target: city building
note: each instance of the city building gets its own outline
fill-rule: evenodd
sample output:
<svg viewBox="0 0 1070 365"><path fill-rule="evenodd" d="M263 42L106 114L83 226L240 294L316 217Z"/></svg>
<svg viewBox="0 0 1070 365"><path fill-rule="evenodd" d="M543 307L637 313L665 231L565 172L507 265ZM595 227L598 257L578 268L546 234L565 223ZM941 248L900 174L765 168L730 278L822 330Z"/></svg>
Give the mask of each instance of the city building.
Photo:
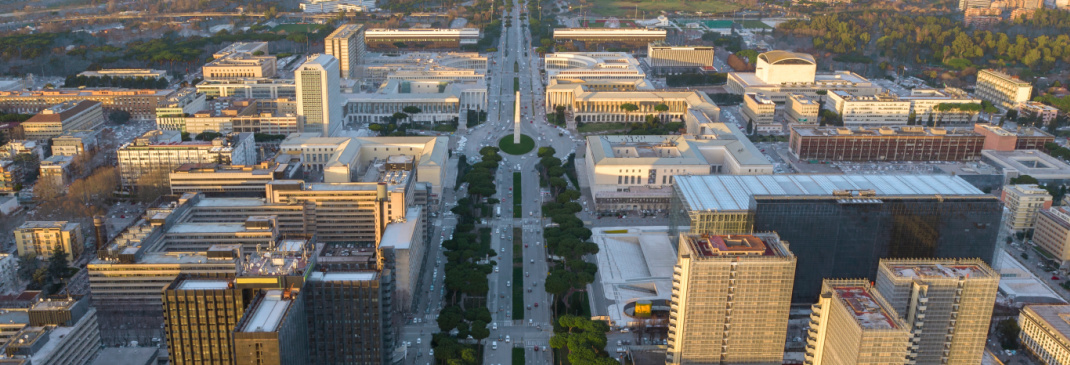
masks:
<svg viewBox="0 0 1070 365"><path fill-rule="evenodd" d="M0 193L12 193L20 189L23 173L21 168L11 160L0 160Z"/></svg>
<svg viewBox="0 0 1070 365"><path fill-rule="evenodd" d="M21 291L22 287L20 279L18 277L19 260L17 254L7 253L0 253L0 294L6 294Z"/></svg>
<svg viewBox="0 0 1070 365"><path fill-rule="evenodd" d="M908 361L918 364L979 364L985 351L992 314L997 294L1000 275L980 259L881 259L875 287L910 327L912 336Z"/></svg>
<svg viewBox="0 0 1070 365"><path fill-rule="evenodd" d="M893 308L867 280L829 280L823 282L821 294L817 303L812 306L807 341L805 364L810 365L896 364L904 364L907 357L910 344L910 329Z"/></svg>
<svg viewBox="0 0 1070 365"><path fill-rule="evenodd" d="M828 93L829 106L840 116L845 126L856 126L860 125L879 126L904 125L908 123L911 110L911 102L901 100L896 96L891 94L869 95L856 95L840 90L833 90ZM942 126L938 122L935 126Z"/></svg>
<svg viewBox="0 0 1070 365"><path fill-rule="evenodd" d="M1059 184L1070 183L1070 165L1060 159L1038 150L1016 150L1010 151L982 150L982 161L1002 171L1005 183L1016 177L1028 175L1045 184L1052 183Z"/></svg>
<svg viewBox="0 0 1070 365"><path fill-rule="evenodd" d="M230 55L243 53L248 54L254 54L258 53L267 54L269 53L269 42L234 42L213 54L213 58L216 59L224 58Z"/></svg>
<svg viewBox="0 0 1070 365"><path fill-rule="evenodd" d="M238 323L233 335L235 365L297 365L309 363L307 327L303 298L298 298L299 292L289 290L271 290L261 291L251 302L244 316Z"/></svg>
<svg viewBox="0 0 1070 365"><path fill-rule="evenodd" d="M586 172L595 205L594 209L601 211L635 211L668 209L673 185L677 176L719 174L744 175L769 174L773 172L773 166L736 127L725 124L716 123L719 128L717 138L699 138L689 135L668 136L652 135L608 135L587 137Z"/></svg>
<svg viewBox="0 0 1070 365"><path fill-rule="evenodd" d="M71 166L73 159L71 156L54 155L40 161L39 168L39 181L45 181L50 183L54 186L62 189L67 185L71 178Z"/></svg>
<svg viewBox="0 0 1070 365"><path fill-rule="evenodd" d="M469 111L487 110L487 85L483 75L478 74L471 70L457 71L460 77L440 75L426 75L434 79L420 80L419 75L392 75L373 93L363 93L343 94L344 104L344 119L349 122L364 123L380 123L392 118L395 113L403 112L406 107L413 106L419 108L420 112L408 114L410 122L429 122L434 123L449 122L466 118ZM401 79L408 76L412 79Z"/></svg>
<svg viewBox="0 0 1070 365"><path fill-rule="evenodd" d="M0 111L11 113L31 114L40 112L52 106L68 102L95 101L101 103L105 110L122 110L130 113L132 118L136 120L152 120L156 115L156 109L159 103L175 93L176 89L154 90L110 88L100 88L90 89L65 89L30 91L0 91Z"/></svg>
<svg viewBox="0 0 1070 365"><path fill-rule="evenodd" d="M163 78L167 79L167 72L163 70L147 69L102 69L94 71L85 71L81 72L76 76L95 77L110 77L114 79L119 78L139 78L137 77L156 79Z"/></svg>
<svg viewBox="0 0 1070 365"><path fill-rule="evenodd" d="M821 106L820 99L816 97L812 97L802 94L791 94L787 96L786 114L785 118L788 124L819 124L819 117Z"/></svg>
<svg viewBox="0 0 1070 365"><path fill-rule="evenodd" d="M768 97L760 93L746 93L743 98L744 103L742 109L744 120L749 123L756 132L765 132L778 131L782 130L782 126L774 124L776 104Z"/></svg>
<svg viewBox="0 0 1070 365"><path fill-rule="evenodd" d="M474 52L408 52L400 54L392 53L388 54L368 52L355 71L357 79L364 83L363 87L375 89L379 87L386 81L389 76L403 71L432 72L439 73L453 71L470 70L479 75L486 75L489 63L487 57Z"/></svg>
<svg viewBox="0 0 1070 365"><path fill-rule="evenodd" d="M782 241L775 233L752 235L680 235L678 248L679 256L673 271L673 281L666 364L700 364L721 363L782 364L796 260L786 241Z"/></svg>
<svg viewBox="0 0 1070 365"><path fill-rule="evenodd" d="M227 98L219 97L206 104L204 109L193 112L174 115L161 115L156 118L157 128L161 130L171 130L184 132L194 135L204 132L212 132L223 133L242 132L272 134L286 134L302 132L304 127L304 118L296 114L296 102L288 99L270 100L257 100L242 98Z"/></svg>
<svg viewBox="0 0 1070 365"><path fill-rule="evenodd" d="M1018 317L1018 323L1020 330L1018 339L1020 344L1032 355L1039 359L1042 364L1049 365L1057 365L1070 364L1070 324L1067 320L1070 316L1070 305L1064 304L1060 305L1028 305L1022 308Z"/></svg>
<svg viewBox="0 0 1070 365"><path fill-rule="evenodd" d="M553 32L553 40L560 45L574 45L582 51L602 51L612 48L622 47L634 51L645 51L649 43L656 42L662 42L666 40L667 33L666 29L628 28L555 28Z"/></svg>
<svg viewBox="0 0 1070 365"><path fill-rule="evenodd" d="M1003 20L1002 14L1004 10L1001 8L967 8L964 12L964 24L968 27L974 27L978 29L988 29L994 26ZM991 0L970 0L971 2L986 3L991 3Z"/></svg>
<svg viewBox="0 0 1070 365"><path fill-rule="evenodd" d="M839 71L829 74L824 73L820 74L816 73L816 62L812 56L808 54L783 51L772 51L759 54L755 72L728 72L727 91L734 94L743 95L747 93L763 93L778 103L785 103L790 94L801 94L813 97L820 97L817 92L843 91L856 96L870 96L880 94L881 88L863 77L848 71Z"/></svg>
<svg viewBox="0 0 1070 365"><path fill-rule="evenodd" d="M1036 217L1036 221L1033 236L1033 241L1038 247L1052 256L1051 259L1059 263L1061 267L1066 267L1070 262L1070 208L1063 206L1058 206L1040 210Z"/></svg>
<svg viewBox="0 0 1070 365"><path fill-rule="evenodd" d="M367 178L358 178L369 173L381 174L386 171L373 166L384 162L395 155L412 156L412 171L416 181L431 184L432 197L441 196L446 164L448 159L448 138L432 136L384 137L322 137L314 133L291 134L280 145L280 156L297 158L306 170L324 171L324 183L345 183L355 181L376 181L378 174Z"/></svg>
<svg viewBox="0 0 1070 365"><path fill-rule="evenodd" d="M196 85L196 91L210 97L228 97L261 99L295 98L296 94L295 79L241 79L239 80L206 80L201 82Z"/></svg>
<svg viewBox="0 0 1070 365"><path fill-rule="evenodd" d="M172 363L177 365L198 364L233 364L236 360L232 349L233 343L234 329L243 316L246 304L240 290L234 288L233 278L218 278L180 275L162 291L163 309L166 328L169 358Z"/></svg>
<svg viewBox="0 0 1070 365"><path fill-rule="evenodd" d="M1010 214L1004 221L1010 230L1017 231L1023 231L1033 229L1037 219L1038 212L1051 208L1053 201L1053 197L1044 189L1034 184L1019 184L1015 185L1008 185L1003 188L1001 195L1001 200Z"/></svg>
<svg viewBox="0 0 1070 365"><path fill-rule="evenodd" d="M879 259L886 258L977 257L992 262L1003 208L997 197L986 194L959 177L946 175L762 175L754 176L708 175L704 176L677 176L669 213L669 228L697 234L747 234L753 232L776 232L783 237L792 237L791 249L804 269L796 271L794 303L814 303L819 293L824 278L876 278Z"/></svg>
<svg viewBox="0 0 1070 365"><path fill-rule="evenodd" d="M1044 125L1051 123L1058 115L1060 109L1039 102L1031 101L1020 103L1018 107L1019 118L1028 117L1032 116L1038 118Z"/></svg>
<svg viewBox="0 0 1070 365"><path fill-rule="evenodd" d="M180 132L153 130L118 148L118 164L123 187L166 185L168 178L167 174L173 169L188 163L217 163L239 165L251 165L258 162L253 133L235 133L209 141L181 141Z"/></svg>
<svg viewBox="0 0 1070 365"><path fill-rule="evenodd" d="M987 101L1004 110L1016 108L1019 103L1029 101L1032 93L1032 85L1028 82L1022 81L1016 76L1013 77L1002 72L988 69L978 71L975 94L983 100Z"/></svg>
<svg viewBox="0 0 1070 365"><path fill-rule="evenodd" d="M85 152L95 150L97 145L97 138L95 132L85 131L77 131L73 132L67 132L59 136L52 139L51 148L53 156L76 156Z"/></svg>
<svg viewBox="0 0 1070 365"><path fill-rule="evenodd" d="M551 113L558 106L563 106L583 123L598 122L643 122L646 115L658 117L662 121L683 120L686 113L693 109L703 111L716 122L721 110L702 92L630 91L597 91L584 84L556 84L546 87L546 102L547 113ZM629 103L637 108L630 112L621 106Z"/></svg>
<svg viewBox="0 0 1070 365"><path fill-rule="evenodd" d="M1009 131L997 126L989 124L979 123L974 126L975 131L985 136L985 141L984 150L991 150L1005 152L1020 150L1038 150L1045 151L1047 143L1054 143L1055 137L1039 128L1027 127L1019 129L1015 131Z"/></svg>
<svg viewBox="0 0 1070 365"><path fill-rule="evenodd" d="M40 159L46 158L44 156L43 143L31 140L11 140L0 147L0 159L11 160L21 154L30 154L35 155Z"/></svg>
<svg viewBox="0 0 1070 365"><path fill-rule="evenodd" d="M975 161L979 159L986 140L985 136L970 129L952 129L905 125L891 127L887 126L869 128L862 126L824 127L814 125L790 125L789 151L792 155L801 160L844 161Z"/></svg>
<svg viewBox="0 0 1070 365"><path fill-rule="evenodd" d="M422 28L404 29L394 29L372 28L365 31L364 37L366 50L385 51L395 51L401 48L408 50L457 50L467 46L475 46L481 36L479 28L443 29ZM404 48L398 45L404 43Z"/></svg>
<svg viewBox="0 0 1070 365"><path fill-rule="evenodd" d="M365 33L363 24L345 24L339 27L325 38L325 53L333 56L339 60L340 68L340 77L346 79L352 79L356 77L358 66L366 55L364 33Z"/></svg>
<svg viewBox="0 0 1070 365"><path fill-rule="evenodd" d="M71 101L49 107L41 111L21 124L27 140L46 141L61 134L76 131L99 131L104 122L104 116L101 102L92 101L81 101L77 102Z"/></svg>
<svg viewBox="0 0 1070 365"><path fill-rule="evenodd" d="M404 218L396 220L387 225L383 231L379 246L382 254L385 267L393 271L395 276L395 299L404 310L409 310L419 293L418 288L421 283L419 279L427 256L427 243L429 236L427 229L430 225L423 221L423 207L417 206L410 206L407 211Z"/></svg>
<svg viewBox="0 0 1070 365"><path fill-rule="evenodd" d="M359 13L376 11L378 9L374 0L302 0L299 5L302 11L306 13L327 13L350 12Z"/></svg>
<svg viewBox="0 0 1070 365"><path fill-rule="evenodd" d="M156 116L157 120L162 117L174 117L188 115L206 109L207 101L207 96L196 89L187 87L178 90L159 103L156 109Z"/></svg>
<svg viewBox="0 0 1070 365"><path fill-rule="evenodd" d="M651 91L655 89L646 79L646 73L637 60L629 54L624 52L560 52L546 55L544 60L547 89L560 85L582 85L592 91L631 91L642 90Z"/></svg>
<svg viewBox="0 0 1070 365"><path fill-rule="evenodd" d="M68 258L79 258L85 245L85 239L79 223L63 221L27 221L14 230L15 242L19 256L34 256L46 259L52 256L55 250L61 250L68 255Z"/></svg>
<svg viewBox="0 0 1070 365"><path fill-rule="evenodd" d="M297 164L278 164L266 162L255 165L192 164L183 164L169 173L169 181L172 194L180 195L185 193L198 192L210 195L233 197L250 196L263 197L266 191L266 184L277 179L299 179L301 170Z"/></svg>
<svg viewBox="0 0 1070 365"><path fill-rule="evenodd" d="M663 44L651 43L647 47L647 64L652 68L652 72L657 74L676 73L697 73L700 68L712 68L714 64L714 47L710 46L672 46Z"/></svg>
<svg viewBox="0 0 1070 365"><path fill-rule="evenodd" d="M336 135L342 128L342 102L339 95L340 91L339 81L340 75L338 60L332 56L324 54L317 54L310 57L294 71L295 75L297 107L297 115L305 118L305 132L319 132L328 137Z"/></svg>
<svg viewBox="0 0 1070 365"><path fill-rule="evenodd" d="M967 10L983 8L990 8L994 0L958 0L958 6L959 10Z"/></svg>
<svg viewBox="0 0 1070 365"><path fill-rule="evenodd" d="M390 271L384 270L379 262L374 249L349 247L342 244L328 244L318 256L319 266L309 276L304 290L308 328L309 353L313 364L328 364L344 362L385 365L393 362L392 355L394 332L392 300L393 282Z"/></svg>
<svg viewBox="0 0 1070 365"><path fill-rule="evenodd" d="M273 78L276 74L276 57L268 54L257 55L249 53L231 53L224 57L215 59L201 67L204 79L235 80L249 78Z"/></svg>
<svg viewBox="0 0 1070 365"><path fill-rule="evenodd" d="M927 123L931 120L935 126L962 125L968 126L973 124L981 112L980 108L981 100L970 96L963 90L949 87L940 90L915 88L911 90L910 95L898 97L900 101L910 101L910 112L915 116L916 124Z"/></svg>
<svg viewBox="0 0 1070 365"><path fill-rule="evenodd" d="M5 357L22 364L78 365L85 364L92 360L101 349L100 333L97 327L96 309L89 306L89 300L83 296L69 296L61 298L47 298L32 304L26 312L27 316L26 324L19 330L3 348Z"/></svg>

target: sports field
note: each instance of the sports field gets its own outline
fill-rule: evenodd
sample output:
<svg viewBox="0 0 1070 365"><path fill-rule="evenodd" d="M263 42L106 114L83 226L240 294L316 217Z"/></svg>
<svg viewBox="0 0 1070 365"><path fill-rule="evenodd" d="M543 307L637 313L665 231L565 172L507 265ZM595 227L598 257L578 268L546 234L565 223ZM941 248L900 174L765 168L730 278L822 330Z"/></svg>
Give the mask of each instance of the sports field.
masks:
<svg viewBox="0 0 1070 365"><path fill-rule="evenodd" d="M733 21L729 20L709 20L703 22L708 28L713 29L728 29L733 25Z"/></svg>
<svg viewBox="0 0 1070 365"><path fill-rule="evenodd" d="M274 31L278 31L283 30L288 33L299 32L313 32L318 25L316 24L280 24L271 29Z"/></svg>
<svg viewBox="0 0 1070 365"><path fill-rule="evenodd" d="M588 2L593 4L592 14L604 16L635 16L636 11L640 12L639 16L650 18L656 17L662 11L670 12L679 11L715 13L734 11L741 7L728 1L716 0L695 1L675 0L646 1L624 0L594 0Z"/></svg>
<svg viewBox="0 0 1070 365"><path fill-rule="evenodd" d="M592 28L635 28L636 24L630 20L619 20L615 21L599 20L594 21L584 21L583 27Z"/></svg>

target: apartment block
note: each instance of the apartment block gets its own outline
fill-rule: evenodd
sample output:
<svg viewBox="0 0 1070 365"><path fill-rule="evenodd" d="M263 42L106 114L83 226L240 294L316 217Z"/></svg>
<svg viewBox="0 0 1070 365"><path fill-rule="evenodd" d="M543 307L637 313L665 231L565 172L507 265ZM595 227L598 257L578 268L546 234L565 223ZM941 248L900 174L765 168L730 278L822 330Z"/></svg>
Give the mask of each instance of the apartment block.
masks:
<svg viewBox="0 0 1070 365"><path fill-rule="evenodd" d="M118 149L118 163L123 187L134 188L140 185L156 185L165 186L168 182L168 173L173 169L187 163L216 163L240 165L249 165L257 163L257 153L252 133L236 133L210 141L181 141L181 133L177 131L168 131L152 130L131 142L125 144Z"/></svg>
<svg viewBox="0 0 1070 365"><path fill-rule="evenodd" d="M812 308L807 339L805 365L881 365L904 364L907 357L911 334L909 328L899 315L871 284L865 280L825 280L818 301Z"/></svg>
<svg viewBox="0 0 1070 365"><path fill-rule="evenodd" d="M235 365L300 365L309 363L307 327L303 298L299 296L299 292L294 290L266 290L259 293L251 302L244 316L238 323L233 335Z"/></svg>
<svg viewBox="0 0 1070 365"><path fill-rule="evenodd" d="M6 253L0 253L0 294L16 292L22 289L21 282L18 276L18 270L19 266L18 261L18 257L16 254Z"/></svg>
<svg viewBox="0 0 1070 365"><path fill-rule="evenodd" d="M700 364L721 363L782 364L796 258L776 233L750 235L680 235L678 262L674 268L672 300L669 322L667 364Z"/></svg>
<svg viewBox="0 0 1070 365"><path fill-rule="evenodd" d="M769 98L763 94L755 93L746 93L743 98L744 102L742 110L743 114L747 121L755 125L768 124L773 124L775 113L775 103Z"/></svg>
<svg viewBox="0 0 1070 365"><path fill-rule="evenodd" d="M861 126L823 127L815 125L790 125L789 149L792 155L802 160L845 161L979 161L986 137L969 129L928 128L921 126L895 126L869 127Z"/></svg>
<svg viewBox="0 0 1070 365"><path fill-rule="evenodd" d="M975 93L981 98L1004 110L1016 108L1021 103L1029 100L1032 93L1032 85L1028 82L1022 81L1016 76L1011 76L999 71L987 69L978 72L977 81L975 87Z"/></svg>
<svg viewBox="0 0 1070 365"><path fill-rule="evenodd" d="M1053 197L1044 189L1034 184L1020 184L1018 185L1005 185L1001 194L1001 199L1009 212L1009 216L1004 221L1007 226L1012 230L1018 231L1029 230L1033 228L1037 219L1038 212L1051 208L1053 201Z"/></svg>
<svg viewBox="0 0 1070 365"><path fill-rule="evenodd" d="M8 160L12 160L17 156L21 154L31 154L37 156L40 160L45 158L43 145L44 143L32 140L11 140L0 147L0 159Z"/></svg>
<svg viewBox="0 0 1070 365"><path fill-rule="evenodd" d="M833 111L839 114L845 126L864 125L878 126L907 125L911 108L911 103L890 94L876 95L856 95L844 91L836 90L828 93L828 98Z"/></svg>
<svg viewBox="0 0 1070 365"><path fill-rule="evenodd" d="M1033 234L1033 242L1046 252L1052 255L1054 260L1060 263L1063 267L1070 263L1070 209L1064 206L1059 206L1039 210L1036 216L1035 228Z"/></svg>
<svg viewBox="0 0 1070 365"><path fill-rule="evenodd" d="M658 74L688 72L696 72L703 68L712 68L714 61L714 47L708 46L671 46L663 44L651 43L647 45L647 63L653 70L653 72Z"/></svg>
<svg viewBox="0 0 1070 365"><path fill-rule="evenodd" d="M909 96L903 96L899 99L910 102L912 112L915 116L917 124L926 123L931 119L936 126L947 126L951 125L970 126L976 121L980 111L965 110L955 107L967 106L973 104L980 104L981 100L970 96L961 89L951 88L945 88L940 90L934 89L913 89Z"/></svg>
<svg viewBox="0 0 1070 365"><path fill-rule="evenodd" d="M318 132L327 137L335 136L342 128L342 102L340 98L339 77L339 61L331 55L323 54L317 54L309 57L295 72L295 78L297 106L297 115L305 118L305 132Z"/></svg>
<svg viewBox="0 0 1070 365"><path fill-rule="evenodd" d="M366 55L364 28L363 24L346 24L339 27L333 32L325 38L325 53L333 56L339 60L340 66L340 77L347 79L351 79L356 78L358 66Z"/></svg>
<svg viewBox="0 0 1070 365"><path fill-rule="evenodd" d="M1019 341L1026 350L1046 365L1059 365L1070 364L1070 315L1070 305L1027 305L1019 312L1018 323L1020 328Z"/></svg>
<svg viewBox="0 0 1070 365"><path fill-rule="evenodd" d="M819 120L820 106L819 99L815 97L811 97L803 94L789 94L787 98L786 115L785 119L790 124L818 124Z"/></svg>
<svg viewBox="0 0 1070 365"><path fill-rule="evenodd" d="M981 260L975 259L881 259L875 287L911 328L912 336L908 361L921 365L935 364L962 365L980 363L985 348L1000 277L998 273Z"/></svg>
<svg viewBox="0 0 1070 365"><path fill-rule="evenodd" d="M237 80L249 78L271 78L276 76L276 65L277 61L275 56L265 54L261 55L255 55L251 53L239 52L229 54L221 58L218 58L206 64L202 68L202 72L205 80Z"/></svg>
<svg viewBox="0 0 1070 365"><path fill-rule="evenodd" d="M61 188L65 187L71 179L71 166L73 158L70 156L54 155L40 161L39 170L39 181L45 181L50 183L54 186Z"/></svg>
<svg viewBox="0 0 1070 365"><path fill-rule="evenodd" d="M105 121L101 102L83 100L78 102L71 101L49 107L43 110L21 124L27 139L42 141L46 141L61 134L78 130L85 130L98 131Z"/></svg>
<svg viewBox="0 0 1070 365"><path fill-rule="evenodd" d="M75 156L95 149L97 145L97 138L95 133L87 131L77 131L73 132L68 132L52 139L51 147L52 155L67 156Z"/></svg>
<svg viewBox="0 0 1070 365"><path fill-rule="evenodd" d="M233 349L233 330L244 314L246 304L240 290L234 289L233 278L217 278L180 275L163 290L163 308L166 327L169 358L171 362L177 365L196 364L233 364L235 361Z"/></svg>
<svg viewBox="0 0 1070 365"><path fill-rule="evenodd" d="M1057 117L1060 112L1058 108L1038 102L1031 101L1020 103L1018 108L1019 117L1027 117L1031 115L1036 116L1044 124L1050 123Z"/></svg>
<svg viewBox="0 0 1070 365"><path fill-rule="evenodd" d="M15 192L21 184L23 172L21 170L12 160L0 160L0 192L5 193L10 193Z"/></svg>
<svg viewBox="0 0 1070 365"><path fill-rule="evenodd" d="M101 103L105 110L122 110L130 113L133 119L140 120L151 120L155 117L157 105L177 91L175 89L157 90L110 88L96 88L94 89L65 89L30 91L0 91L0 111L11 113L34 114L56 105L68 102L95 101Z"/></svg>
<svg viewBox="0 0 1070 365"><path fill-rule="evenodd" d="M52 255L55 250L61 250L68 254L68 258L80 257L85 245L85 239L79 223L63 221L27 221L14 230L15 241L19 256L27 256L31 255L46 259Z"/></svg>

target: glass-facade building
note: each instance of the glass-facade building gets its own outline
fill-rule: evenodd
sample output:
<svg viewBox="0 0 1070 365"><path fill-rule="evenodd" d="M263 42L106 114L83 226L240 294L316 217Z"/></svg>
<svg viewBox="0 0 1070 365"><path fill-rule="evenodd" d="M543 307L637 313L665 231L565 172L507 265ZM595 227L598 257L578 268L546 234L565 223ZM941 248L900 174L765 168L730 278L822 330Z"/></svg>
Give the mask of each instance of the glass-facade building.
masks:
<svg viewBox="0 0 1070 365"><path fill-rule="evenodd" d="M712 175L678 177L670 207L670 238L687 231L693 234L748 234L754 232L777 232L783 240L790 242L790 249L798 259L792 302L813 304L820 292L823 279L875 279L879 260L885 258L980 258L991 265L995 252L1002 210L998 197L982 192L958 177L946 175L887 176L883 175L771 175L749 176Z"/></svg>

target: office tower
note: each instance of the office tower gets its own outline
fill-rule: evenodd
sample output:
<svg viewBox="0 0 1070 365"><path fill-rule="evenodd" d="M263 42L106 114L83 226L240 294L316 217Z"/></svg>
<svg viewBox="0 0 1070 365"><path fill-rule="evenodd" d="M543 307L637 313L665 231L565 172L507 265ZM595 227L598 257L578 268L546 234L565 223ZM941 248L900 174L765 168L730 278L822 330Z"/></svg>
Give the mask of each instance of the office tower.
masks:
<svg viewBox="0 0 1070 365"><path fill-rule="evenodd" d="M393 281L390 271L382 269L374 249L360 248L345 244L328 244L319 255L317 270L310 274L304 291L308 324L309 353L313 364L335 364L352 363L384 365L391 362L391 351L393 347L394 328L391 322Z"/></svg>
<svg viewBox="0 0 1070 365"><path fill-rule="evenodd" d="M298 365L309 364L307 335L306 328L307 324L304 309L304 304L297 291L287 289L261 291L253 300L234 332L234 357L236 365Z"/></svg>
<svg viewBox="0 0 1070 365"><path fill-rule="evenodd" d="M1008 228L1014 231L1032 230L1037 220L1038 212L1051 208L1053 201L1053 197L1044 189L1035 184L1005 185L1001 195L1001 199L1010 213L1005 222Z"/></svg>
<svg viewBox="0 0 1070 365"><path fill-rule="evenodd" d="M1047 365L1061 365L1070 364L1070 315L1070 305L1029 305L1024 307L1019 314L1018 323L1021 330L1019 337L1020 343L1027 351Z"/></svg>
<svg viewBox="0 0 1070 365"><path fill-rule="evenodd" d="M786 241L781 241L774 232L754 235L680 235L678 262L674 268L673 288L668 337L667 364L712 364L717 363L782 364L793 278L797 262Z"/></svg>
<svg viewBox="0 0 1070 365"><path fill-rule="evenodd" d="M341 130L342 116L342 103L340 94L339 63L337 59L330 55L324 54L317 54L311 56L300 66L295 71L296 94L297 104L297 115L305 117L305 132L319 132L326 137L335 136Z"/></svg>
<svg viewBox="0 0 1070 365"><path fill-rule="evenodd" d="M1070 261L1070 207L1064 206L1060 206L1042 210L1038 214L1033 235L1033 241L1040 248L1053 256L1052 259L1056 261L1061 266Z"/></svg>
<svg viewBox="0 0 1070 365"><path fill-rule="evenodd" d="M908 363L920 365L938 364L947 365L981 364L999 283L999 274L979 259L888 259L881 260L875 287L911 328L912 336Z"/></svg>
<svg viewBox="0 0 1070 365"><path fill-rule="evenodd" d="M959 177L944 175L769 175L747 176L710 175L706 176L677 176L670 212L670 228L688 227L692 234L743 234L751 232L776 232L783 237L790 237L792 251L806 270L796 270L793 302L812 303L817 300L823 278L876 278L879 259L886 258L976 257L990 263L993 257L1003 210L998 198L983 192Z"/></svg>
<svg viewBox="0 0 1070 365"><path fill-rule="evenodd" d="M325 38L325 52L333 56L339 60L340 66L340 77L347 79L355 78L358 66L365 54L364 26L361 24L346 24L341 26Z"/></svg>
<svg viewBox="0 0 1070 365"><path fill-rule="evenodd" d="M34 255L41 258L46 259L52 255L55 250L59 249L68 254L68 259L79 257L83 251L85 240L79 223L63 221L27 221L14 230L15 243L20 256Z"/></svg>
<svg viewBox="0 0 1070 365"><path fill-rule="evenodd" d="M819 300L812 308L810 327L807 338L805 365L903 365L907 356L910 337L910 330L905 323L877 291L866 280L825 280Z"/></svg>
<svg viewBox="0 0 1070 365"><path fill-rule="evenodd" d="M163 292L163 307L167 335L169 356L172 363L178 365L206 364L221 365L234 363L232 347L232 332L244 312L245 304L240 291L234 288L233 279L224 277L206 277L179 275Z"/></svg>
<svg viewBox="0 0 1070 365"><path fill-rule="evenodd" d="M1032 92L1032 87L1031 83L1021 80L1016 76L1011 76L999 71L985 69L978 72L977 81L975 87L975 92L982 100L986 100L998 107L1004 109L1016 108L1021 103L1029 100Z"/></svg>

